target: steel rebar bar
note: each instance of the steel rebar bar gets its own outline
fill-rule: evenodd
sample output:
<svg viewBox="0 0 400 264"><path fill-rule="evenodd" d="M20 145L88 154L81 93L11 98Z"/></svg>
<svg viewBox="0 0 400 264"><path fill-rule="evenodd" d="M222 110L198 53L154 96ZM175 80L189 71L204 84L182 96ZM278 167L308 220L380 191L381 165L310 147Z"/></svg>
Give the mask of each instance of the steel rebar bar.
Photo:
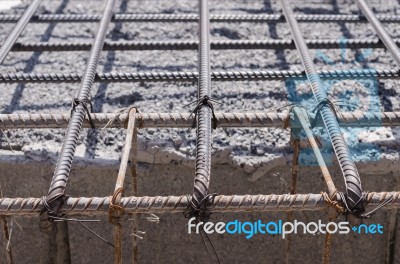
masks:
<svg viewBox="0 0 400 264"><path fill-rule="evenodd" d="M112 22L198 22L198 14L115 14L112 18ZM229 15L219 14L210 14L210 22L284 22L285 20L282 14L233 14ZM83 22L96 22L100 21L101 15L74 14L41 14L36 16L33 16L30 22L39 23L45 23L66 22L70 23ZM294 17L300 22L367 22L366 17L359 15L331 14L299 14ZM377 15L377 18L382 22L400 22L400 16L396 15ZM0 22L7 23L18 21L20 17L19 15L0 15Z"/></svg>
<svg viewBox="0 0 400 264"><path fill-rule="evenodd" d="M86 105L90 99L90 92L95 78L95 74L107 30L113 11L115 0L107 0L99 27L95 37L92 49L89 56L85 72L83 76L77 98L79 100L71 112L72 114L66 133L62 148L53 177L50 186L46 199L47 203L51 206L53 211L57 214L57 211L62 202L62 198L65 194L65 190L74 156L79 135L81 130L82 124L89 106Z"/></svg>
<svg viewBox="0 0 400 264"><path fill-rule="evenodd" d="M252 212L259 211L322 210L326 209L328 205L322 194L286 194L278 195L274 194L266 195L259 194L257 195L219 195L214 198L208 208L212 212ZM180 196L165 196L123 197L120 202L127 214L148 213L180 213L185 211L190 201L187 195ZM111 196L105 197L67 197L60 210L64 215L85 215L108 214ZM0 215L29 215L36 216L43 208L43 198L0 198ZM371 206L377 205L389 198L393 198L384 208L400 208L400 192L370 192L367 196L366 202ZM336 197L340 202L340 196Z"/></svg>
<svg viewBox="0 0 400 264"><path fill-rule="evenodd" d="M41 2L41 0L33 0L22 16L20 18L15 26L2 44L0 48L0 64L2 63L9 52L20 35L23 31L33 15L39 6Z"/></svg>
<svg viewBox="0 0 400 264"><path fill-rule="evenodd" d="M389 51L394 59L396 60L398 66L400 66L400 51L397 46L397 40L396 42L392 39L378 19L374 14L372 10L369 7L364 0L355 0L358 6L362 12L368 20L381 40Z"/></svg>
<svg viewBox="0 0 400 264"><path fill-rule="evenodd" d="M57 113L55 114L0 114L0 129L25 129L34 128L38 129L45 128L66 128L70 120L70 113ZM220 127L282 127L288 113L260 112L246 113L215 113L216 119ZM339 122L342 127L376 127L374 126L393 127L400 126L400 112L379 112L375 113L369 112L342 112L338 119ZM194 117L189 113L136 113L136 122L142 128L187 128L192 126ZM90 115L95 127L119 128L123 128L127 117L126 113L94 113ZM316 127L320 127L324 125L320 119L315 120L315 116L310 114L311 121ZM83 127L88 128L91 126L87 116L83 123ZM297 128L301 126L293 122L290 127Z"/></svg>
<svg viewBox="0 0 400 264"><path fill-rule="evenodd" d="M120 72L98 73L95 76L95 82L196 82L198 79L198 72L155 72ZM211 72L211 81L258 81L262 80L267 81L280 81L289 78L306 78L305 71L298 71L285 70L281 71L231 71ZM72 82L80 82L82 78L82 74L70 73L0 73L0 83L49 83ZM395 69L380 70L370 69L360 69L356 70L319 70L317 73L321 79L335 79L339 80L350 79L379 78L380 79L399 79L400 73Z"/></svg>
<svg viewBox="0 0 400 264"><path fill-rule="evenodd" d="M135 138L135 123L136 119L135 117L136 111L135 107L129 110L128 117L128 125L127 125L125 142L123 150L121 157L120 166L113 195L113 203L111 208L110 206L110 219L111 223L115 225L114 228L114 263L118 264L122 263L122 227L119 221L124 213L123 211L119 210L121 201L124 191L125 180L128 166L129 159L131 155L131 150L134 138Z"/></svg>
<svg viewBox="0 0 400 264"><path fill-rule="evenodd" d="M208 0L199 0L199 12L200 16L199 23L199 40L198 63L198 71L199 73L197 105L195 109L197 118L196 131L197 136L196 141L196 153L195 174L192 201L191 202L193 214L197 211L203 210L202 205L203 202L209 194L209 187L211 175L211 156L212 134L212 110L211 108L204 99L211 97L211 78L210 74L211 70L210 65L210 60L209 13ZM199 215L191 215L196 217Z"/></svg>
<svg viewBox="0 0 400 264"><path fill-rule="evenodd" d="M333 182L332 178L330 174L327 166L321 153L317 143L312 132L311 124L306 111L298 106L294 106L293 109L294 114L296 115L301 125L301 129L304 131L313 151L315 156L328 189L328 193L331 198L336 192L336 188Z"/></svg>
<svg viewBox="0 0 400 264"><path fill-rule="evenodd" d="M311 88L318 106L320 106L320 113L332 143L332 145L345 180L346 190L346 200L352 212L359 214L365 212L364 201L362 201L362 191L361 180L356 167L351 157L346 143L341 133L340 128L335 115L327 102L327 95L309 52L296 19L294 18L294 14L287 0L281 0L283 11L302 61Z"/></svg>
<svg viewBox="0 0 400 264"><path fill-rule="evenodd" d="M198 41L189 41L186 40L182 41L105 41L103 51L116 50L194 50L198 49ZM294 41L290 39L270 39L268 40L215 40L210 42L210 48L213 50L252 49L296 49ZM381 48L385 48L384 43L378 39L311 39L305 41L309 49L340 49ZM92 42L31 42L17 43L13 46L12 51L20 52L31 51L86 51L90 50L92 46ZM395 45L400 45L400 39L394 39Z"/></svg>

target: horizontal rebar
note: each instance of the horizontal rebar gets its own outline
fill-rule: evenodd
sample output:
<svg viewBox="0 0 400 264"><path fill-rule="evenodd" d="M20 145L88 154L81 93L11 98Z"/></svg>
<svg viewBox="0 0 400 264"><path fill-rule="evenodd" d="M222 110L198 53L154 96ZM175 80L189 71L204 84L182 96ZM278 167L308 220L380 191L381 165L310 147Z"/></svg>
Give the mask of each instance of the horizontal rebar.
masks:
<svg viewBox="0 0 400 264"><path fill-rule="evenodd" d="M95 82L186 82L197 82L198 76L198 72L119 72L97 73L95 77ZM255 81L266 80L270 81L277 80L284 80L288 78L306 78L304 71L279 70L277 71L231 71L211 72L211 77L212 81ZM0 83L29 83L33 82L44 83L75 82L80 82L82 75L75 73L0 73ZM386 70L364 69L356 70L323 70L317 72L322 79L359 79L369 78L392 79L399 79L400 73L395 69Z"/></svg>
<svg viewBox="0 0 400 264"><path fill-rule="evenodd" d="M212 212L239 212L284 211L325 210L328 205L322 194L302 194L262 195L217 195L207 207ZM120 205L124 208L126 214L149 213L180 213L185 211L187 207L191 197L187 195L180 196L166 196L122 197ZM108 214L111 196L105 197L81 197L77 198L73 197L67 197L60 210L60 212L66 215L93 215ZM0 198L0 215L29 215L36 216L43 208L43 198ZM390 198L393 199L384 208L400 208L400 192L370 192L367 196L366 202L371 206L377 205ZM340 196L337 197L340 202Z"/></svg>
<svg viewBox="0 0 400 264"><path fill-rule="evenodd" d="M112 19L113 22L198 22L198 14L115 14ZM215 14L210 16L210 21L213 22L285 22L284 18L282 14L261 14L239 15L241 14L223 15ZM32 17L30 22L43 23L66 22L70 23L81 22L97 22L101 19L101 15L73 14L43 14ZM321 14L303 15L299 14L294 17L300 22L367 22L366 18L361 15L347 15L325 14ZM400 22L400 16L396 15L377 15L377 18L382 22ZM0 22L8 23L17 21L20 17L19 15L0 15Z"/></svg>
<svg viewBox="0 0 400 264"><path fill-rule="evenodd" d="M103 50L190 50L198 50L198 41L105 41ZM290 39L270 39L268 40L215 40L210 42L211 49L217 50L240 49L296 49L294 41ZM383 42L378 39L312 39L305 42L310 49L338 49L381 48L385 48ZM79 41L81 42L31 42L17 43L13 46L12 51L89 51L92 46L91 42ZM396 45L400 45L400 39L394 39Z"/></svg>
<svg viewBox="0 0 400 264"><path fill-rule="evenodd" d="M69 113L59 114L0 114L0 129L47 128L66 128L71 117ZM282 127L288 113L276 113L256 112L254 113L216 113L216 118L220 127ZM365 127L384 126L382 127L400 126L400 112L383 112L379 113L363 112L343 112L338 117L338 121L342 127L350 126ZM139 127L144 128L184 128L192 126L194 116L189 113L136 113L136 121ZM109 128L124 128L127 117L127 114L105 113L93 113L91 116L94 125L99 128L106 126ZM86 116L82 127L88 128L91 126ZM315 126L322 126L321 118L317 118ZM314 123L314 115L310 113L310 122ZM300 124L292 123L291 127L300 127Z"/></svg>

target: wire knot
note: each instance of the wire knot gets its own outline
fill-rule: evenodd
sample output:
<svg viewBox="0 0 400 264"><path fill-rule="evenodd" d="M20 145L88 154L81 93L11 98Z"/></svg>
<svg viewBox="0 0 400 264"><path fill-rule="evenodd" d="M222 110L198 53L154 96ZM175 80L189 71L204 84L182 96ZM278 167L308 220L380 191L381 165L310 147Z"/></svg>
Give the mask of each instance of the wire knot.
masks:
<svg viewBox="0 0 400 264"><path fill-rule="evenodd" d="M114 225L120 225L119 222L120 217L124 215L125 213L125 208L118 204L117 201L118 196L120 195L122 196L124 192L124 189L122 188L118 188L111 197L110 201L109 210L109 222Z"/></svg>
<svg viewBox="0 0 400 264"><path fill-rule="evenodd" d="M189 203L184 213L185 217L189 219L193 217L203 222L207 222L209 220L211 213L208 209L207 207L212 204L214 203L215 196L218 194L214 193L213 194L209 194L204 197L197 205L197 203L195 199L189 195L187 195L187 200L188 198Z"/></svg>
<svg viewBox="0 0 400 264"><path fill-rule="evenodd" d="M219 104L222 104L211 98L207 95L206 95L201 98L186 105L183 107L186 107L195 103L196 103L196 106L192 112L191 111L190 118L194 113L194 119L192 127L195 128L196 126L196 120L198 112L202 106L206 106L210 108L212 112L213 120L212 118L213 125L213 129L216 129L217 127L217 119L215 115L214 108L212 102Z"/></svg>
<svg viewBox="0 0 400 264"><path fill-rule="evenodd" d="M71 117L74 111L75 111L77 106L81 104L86 112L88 116L89 122L91 126L92 129L95 129L95 126L92 119L91 114L92 112L93 114L93 107L92 103L88 100L87 99L81 100L78 98L74 98L72 104L71 113ZM90 112L88 106L88 104L90 107Z"/></svg>
<svg viewBox="0 0 400 264"><path fill-rule="evenodd" d="M345 208L342 206L340 204L336 199L336 196L338 192L337 189L332 196L330 196L325 192L321 192L322 195L325 201L328 205L336 210L339 214L343 214L346 212L346 208Z"/></svg>
<svg viewBox="0 0 400 264"><path fill-rule="evenodd" d="M365 212L365 205L368 201L368 192L363 192L362 196L360 198L354 206L350 208L347 202L347 195L342 192L338 192L339 195L342 201L346 208L346 212L343 214L349 214L353 215L358 218L364 219L369 218L373 215L375 214L387 204L391 202L394 198L395 197L391 196L383 201L375 207L375 208L368 212Z"/></svg>
<svg viewBox="0 0 400 264"><path fill-rule="evenodd" d="M48 233L54 230L55 225L54 224L54 219L60 217L64 217L62 216L64 215L59 212L62 205L65 201L68 198L64 195L61 195L57 197L50 202L48 202L47 197L43 195L42 199L43 207L40 213L40 219L39 226L40 230L44 233Z"/></svg>
<svg viewBox="0 0 400 264"><path fill-rule="evenodd" d="M314 112L316 111L315 117L312 124L311 125L312 128L314 128L317 122L318 118L319 115L322 109L324 109L324 107L329 107L331 110L335 115L336 119L343 118L343 116L340 110L331 99L327 99L327 98L319 102L312 112Z"/></svg>

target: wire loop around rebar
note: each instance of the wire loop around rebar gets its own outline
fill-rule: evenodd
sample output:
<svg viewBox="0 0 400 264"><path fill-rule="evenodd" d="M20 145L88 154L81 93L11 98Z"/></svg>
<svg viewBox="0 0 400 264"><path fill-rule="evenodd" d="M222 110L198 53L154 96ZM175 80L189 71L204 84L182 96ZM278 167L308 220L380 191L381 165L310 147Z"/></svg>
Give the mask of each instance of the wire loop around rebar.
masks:
<svg viewBox="0 0 400 264"><path fill-rule="evenodd" d="M90 100L87 99L83 100L79 100L78 98L74 98L73 101L71 111L71 117L76 108L78 105L82 105L86 112L92 129L95 129L95 126L92 119L91 114L92 112L93 114L93 106ZM88 105L90 106L90 110L89 111Z"/></svg>
<svg viewBox="0 0 400 264"><path fill-rule="evenodd" d="M194 109L191 113L189 117L193 116L194 114L194 118L192 128L196 128L196 124L198 112L201 106L206 106L210 108L212 113L212 120L213 124L212 125L213 129L216 129L218 124L218 121L215 114L214 109L212 102L217 103L218 103L216 100L211 98L207 95L206 95L201 98L184 106L185 107L193 104L196 103L196 105Z"/></svg>
<svg viewBox="0 0 400 264"><path fill-rule="evenodd" d="M214 194L209 194L202 199L198 205L196 205L193 201L191 196L187 194L188 204L188 205L184 213L184 216L189 219L193 217L195 217L197 221L206 222L209 220L211 214L212 214L210 210L207 209L207 205L208 206L214 203L214 199L217 194L213 193Z"/></svg>
<svg viewBox="0 0 400 264"><path fill-rule="evenodd" d="M119 220L125 213L125 209L117 202L117 198L119 195L122 196L124 192L124 189L122 188L118 188L111 197L110 201L109 210L109 222L114 225L120 225Z"/></svg>
<svg viewBox="0 0 400 264"><path fill-rule="evenodd" d="M63 217L63 213L60 213L60 209L67 198L65 195L61 195L63 196L59 196L55 199L49 202L46 196L42 197L43 208L40 212L39 217L40 218L39 227L41 232L49 234L50 233L54 230L55 226L54 221L54 217Z"/></svg>

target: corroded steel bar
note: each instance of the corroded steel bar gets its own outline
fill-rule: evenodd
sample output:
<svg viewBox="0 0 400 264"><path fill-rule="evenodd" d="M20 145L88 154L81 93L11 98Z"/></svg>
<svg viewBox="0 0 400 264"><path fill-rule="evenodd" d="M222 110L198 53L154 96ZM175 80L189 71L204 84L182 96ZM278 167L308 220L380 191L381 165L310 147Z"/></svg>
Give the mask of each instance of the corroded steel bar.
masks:
<svg viewBox="0 0 400 264"><path fill-rule="evenodd" d="M314 96L316 103L320 108L320 114L324 123L329 136L340 167L345 181L346 189L346 199L351 211L355 213L362 214L365 210L363 201L361 179L357 169L351 157L350 152L341 132L340 127L337 121L336 116L330 106L327 97L327 95L306 44L303 37L299 26L296 20L292 9L289 4L288 0L281 0L283 11L303 64L303 66L306 72L307 78Z"/></svg>
<svg viewBox="0 0 400 264"><path fill-rule="evenodd" d="M95 77L95 82L196 82L198 79L198 72L138 72L134 73L130 72L111 72L109 73L97 73ZM298 71L285 70L281 71L238 71L216 72L211 72L211 81L257 81L262 80L267 81L280 80L284 80L288 78L306 78L304 71ZM80 82L82 75L74 73L0 73L0 83L32 83L30 82L45 83L74 82ZM321 79L361 79L368 78L391 79L398 79L400 76L398 70L390 69L385 70L363 69L357 70L322 70L317 72Z"/></svg>
<svg viewBox="0 0 400 264"><path fill-rule="evenodd" d="M260 195L218 195L207 208L212 212L243 212L266 211L283 211L324 210L328 206L322 194L302 194ZM121 198L121 204L127 214L142 213L180 213L185 211L191 198L186 195L181 196L125 197ZM105 197L67 197L60 210L64 215L85 215L108 214L110 202L110 196ZM0 215L38 215L43 207L43 198L0 198ZM400 192L370 192L367 196L366 202L372 206L377 205L392 197L392 199L384 208L400 208ZM340 202L340 196L336 197Z"/></svg>
<svg viewBox="0 0 400 264"><path fill-rule="evenodd" d="M198 41L182 40L184 41L105 41L103 51L113 50L196 50L198 47ZM296 49L294 41L290 39L269 39L267 40L215 40L210 42L210 48L213 50L252 49ZM310 49L343 49L344 47L347 49L372 48L385 48L384 43L378 39L314 39L304 40ZM17 43L13 46L12 51L89 51L92 46L92 42L25 42L23 43ZM394 40L395 45L400 45L400 38Z"/></svg>
<svg viewBox="0 0 400 264"><path fill-rule="evenodd" d="M198 22L198 14L115 14L112 19L113 22ZM248 14L250 15L232 14L230 15L210 14L210 22L285 22L283 15L279 14ZM68 22L68 23L81 22L97 22L101 19L101 15L73 14L39 14L41 15L33 16L30 22L41 23ZM294 17L300 22L367 22L365 17L361 15L324 14L313 14L307 15L303 14L299 14ZM377 15L377 18L382 22L400 22L400 16L396 15ZM0 15L0 21L4 23L14 22L19 20L20 16L16 15Z"/></svg>
<svg viewBox="0 0 400 264"><path fill-rule="evenodd" d="M330 174L327 166L321 153L312 131L311 124L310 120L309 120L307 112L302 108L295 106L294 105L293 110L294 114L296 115L301 125L301 129L304 131L313 151L319 166L322 174L327 186L328 190L329 197L333 196L337 190Z"/></svg>
<svg viewBox="0 0 400 264"><path fill-rule="evenodd" d="M37 128L66 128L70 119L70 114L0 114L0 129ZM255 112L253 113L216 113L216 118L220 127L282 127L288 113L275 113ZM391 127L400 126L400 112L383 112L379 113L361 112L344 112L337 118L342 127L352 126L363 127L371 127L378 126ZM136 121L139 127L146 128L184 128L191 127L193 123L193 116L188 113L136 113ZM96 127L103 127L107 125L108 128L123 128L127 117L126 113L121 114L109 113L94 113L90 115ZM90 128L90 124L86 116L82 127ZM323 126L321 120L317 118L316 126ZM293 123L291 127L300 127L299 124ZM312 123L314 120L314 115L310 114Z"/></svg>
<svg viewBox="0 0 400 264"><path fill-rule="evenodd" d="M135 136L135 121L136 108L131 108L128 113L128 123L127 125L125 142L121 158L120 165L113 196L113 206L120 206L121 200L124 193L124 189L126 174L128 166L129 159L131 154L132 143ZM114 253L114 263L122 263L122 227L119 220L123 214L120 210L116 210L111 207L110 210L110 219L114 226Z"/></svg>

